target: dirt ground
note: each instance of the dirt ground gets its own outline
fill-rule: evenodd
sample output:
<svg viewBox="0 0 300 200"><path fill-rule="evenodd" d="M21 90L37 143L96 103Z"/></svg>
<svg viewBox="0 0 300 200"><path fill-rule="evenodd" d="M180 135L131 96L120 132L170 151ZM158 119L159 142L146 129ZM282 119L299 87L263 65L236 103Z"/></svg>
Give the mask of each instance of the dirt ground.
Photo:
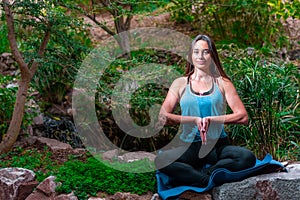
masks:
<svg viewBox="0 0 300 200"><path fill-rule="evenodd" d="M131 23L130 29L142 28L149 27L153 27L166 28L179 31L180 32L184 34L190 33L192 29L191 25L185 24L180 24L180 26L178 26L175 22L171 20L171 17L169 13L155 13L151 16L142 16L144 15L133 16ZM102 41L109 37L110 37L110 35L97 25L90 19L86 17L84 17L84 22L90 24L89 30L92 37L92 40L94 44L100 43ZM114 27L114 23L112 18L111 15L107 14L103 14L103 15L97 17L97 20L102 22L106 22L107 26L111 28L112 28Z"/></svg>

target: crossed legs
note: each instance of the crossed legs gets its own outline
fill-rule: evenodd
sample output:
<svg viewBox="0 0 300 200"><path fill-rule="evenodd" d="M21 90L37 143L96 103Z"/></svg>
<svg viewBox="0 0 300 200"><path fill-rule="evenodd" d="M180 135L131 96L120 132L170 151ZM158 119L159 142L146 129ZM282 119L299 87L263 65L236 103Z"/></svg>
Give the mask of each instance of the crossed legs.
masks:
<svg viewBox="0 0 300 200"><path fill-rule="evenodd" d="M199 151L201 147L201 142L195 142L191 144L187 150L186 147L182 146L172 149L163 152L158 155L155 160L155 164L158 170L169 176L169 180L171 185L175 186L184 185L189 185L201 187L206 187L208 183L211 172L218 168L225 168L231 171L238 171L249 168L255 165L256 159L255 155L247 149L242 147L229 145L224 139L220 139L216 146L212 149L208 155L203 158L199 158ZM210 164L210 167L205 169L206 170L201 170L205 164ZM166 166L162 167L163 163L171 163Z"/></svg>

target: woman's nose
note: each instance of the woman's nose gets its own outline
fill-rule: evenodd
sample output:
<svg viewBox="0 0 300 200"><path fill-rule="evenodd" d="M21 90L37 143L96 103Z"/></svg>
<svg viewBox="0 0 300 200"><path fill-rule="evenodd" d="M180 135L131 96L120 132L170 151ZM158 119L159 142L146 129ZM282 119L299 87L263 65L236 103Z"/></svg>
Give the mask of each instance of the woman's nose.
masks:
<svg viewBox="0 0 300 200"><path fill-rule="evenodd" d="M204 57L204 52L202 51L198 53L197 58L203 59Z"/></svg>

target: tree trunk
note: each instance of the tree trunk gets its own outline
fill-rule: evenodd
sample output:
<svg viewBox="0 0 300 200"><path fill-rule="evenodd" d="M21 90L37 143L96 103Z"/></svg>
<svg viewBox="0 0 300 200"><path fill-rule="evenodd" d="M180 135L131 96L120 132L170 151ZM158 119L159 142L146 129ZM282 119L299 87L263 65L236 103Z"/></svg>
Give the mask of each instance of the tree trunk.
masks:
<svg viewBox="0 0 300 200"><path fill-rule="evenodd" d="M19 66L21 73L21 79L19 83L14 109L11 121L7 132L4 136L0 144L0 154L9 152L13 146L17 139L20 131L23 118L27 94L30 83L38 67L38 63L33 59L31 66L28 66L21 54L18 48L14 26L14 20L13 13L10 8L10 4L9 0L2 0L5 13L5 17L7 25L8 31L8 38L10 43L10 47L13 55ZM49 22L47 25L47 30L41 43L38 53L39 57L43 57L47 45L50 39L50 31L52 26Z"/></svg>
<svg viewBox="0 0 300 200"><path fill-rule="evenodd" d="M122 32L119 34L115 36L114 36L118 43L120 47L120 48L122 51L123 56L128 59L130 58L130 37L128 32L126 31L127 32Z"/></svg>
<svg viewBox="0 0 300 200"><path fill-rule="evenodd" d="M3 138L1 143L0 144L0 153L6 153L10 151L13 145L17 139L18 137L24 114L24 110L25 106L27 93L29 85L30 82L21 80L19 83L19 87L17 92L16 101L14 107L13 116L11 121L7 132Z"/></svg>
<svg viewBox="0 0 300 200"><path fill-rule="evenodd" d="M120 16L116 15L115 17L114 15L114 22L118 35L114 37L117 41L123 53L123 56L128 59L130 58L130 35L128 31L130 27L131 16L128 16L124 22L124 16Z"/></svg>

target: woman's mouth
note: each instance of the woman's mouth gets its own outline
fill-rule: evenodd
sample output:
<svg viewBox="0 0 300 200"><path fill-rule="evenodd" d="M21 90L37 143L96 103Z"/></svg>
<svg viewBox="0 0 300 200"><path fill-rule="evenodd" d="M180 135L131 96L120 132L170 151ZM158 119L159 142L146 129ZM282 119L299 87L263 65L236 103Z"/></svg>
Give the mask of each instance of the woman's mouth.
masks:
<svg viewBox="0 0 300 200"><path fill-rule="evenodd" d="M197 61L196 63L199 65L204 65L205 63L205 61Z"/></svg>

